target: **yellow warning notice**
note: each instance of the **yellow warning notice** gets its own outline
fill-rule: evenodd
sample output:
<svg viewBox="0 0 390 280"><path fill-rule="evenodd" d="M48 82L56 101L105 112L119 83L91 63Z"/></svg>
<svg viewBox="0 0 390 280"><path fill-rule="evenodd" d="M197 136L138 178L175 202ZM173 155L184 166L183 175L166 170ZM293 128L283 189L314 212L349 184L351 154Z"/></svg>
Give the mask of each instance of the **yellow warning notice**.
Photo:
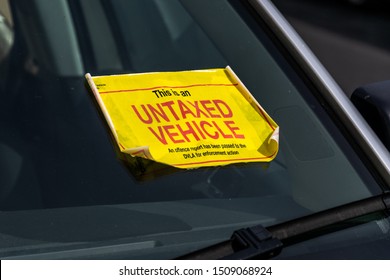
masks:
<svg viewBox="0 0 390 280"><path fill-rule="evenodd" d="M254 98L231 69L228 67L224 69L218 69L172 72L159 72L135 74L100 76L85 75L89 84L104 115L121 152L137 157L141 157L180 168L196 168L206 166L218 166L235 163L250 162L269 162L276 156L278 149L279 128Z"/></svg>

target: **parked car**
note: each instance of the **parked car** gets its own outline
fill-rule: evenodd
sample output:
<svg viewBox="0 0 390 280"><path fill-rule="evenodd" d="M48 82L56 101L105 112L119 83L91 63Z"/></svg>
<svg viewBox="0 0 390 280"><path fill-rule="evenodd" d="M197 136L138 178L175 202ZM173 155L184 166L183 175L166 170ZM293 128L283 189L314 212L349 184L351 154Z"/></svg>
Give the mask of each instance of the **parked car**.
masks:
<svg viewBox="0 0 390 280"><path fill-rule="evenodd" d="M9 7L13 39L0 64L0 258L5 259L146 259L197 258L223 258L213 247L211 255L193 255L189 253L214 244L230 245L233 258L311 258L390 259L390 225L388 216L390 177L390 155L382 142L295 32L270 2L265 0L232 1L222 0L208 1L110 0L1 0L1 7ZM248 163L184 170L171 169L168 175L155 173L144 176L150 162L136 161L137 174L131 172L117 156L104 121L88 90L84 76L87 72L96 75L217 68L231 67L262 106L280 127L280 148L276 159L269 163ZM269 234L264 242L277 241L270 251L239 255L231 244L237 239L237 233L228 241L234 230L245 228L258 229L257 224Z"/></svg>

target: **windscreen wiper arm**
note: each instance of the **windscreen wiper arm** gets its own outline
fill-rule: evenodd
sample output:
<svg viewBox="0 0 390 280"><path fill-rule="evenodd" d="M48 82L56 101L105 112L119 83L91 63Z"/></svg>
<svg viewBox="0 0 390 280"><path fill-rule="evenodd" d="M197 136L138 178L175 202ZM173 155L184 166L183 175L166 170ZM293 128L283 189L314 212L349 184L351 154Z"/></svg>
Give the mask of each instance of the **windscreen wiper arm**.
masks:
<svg viewBox="0 0 390 280"><path fill-rule="evenodd" d="M197 259L201 260L210 259L265 259L270 258L279 254L283 247L282 241L300 236L331 225L377 212L390 209L390 191L381 195L375 196L333 208L319 212L266 228L260 225L235 231L230 239L222 242L182 256L176 259Z"/></svg>

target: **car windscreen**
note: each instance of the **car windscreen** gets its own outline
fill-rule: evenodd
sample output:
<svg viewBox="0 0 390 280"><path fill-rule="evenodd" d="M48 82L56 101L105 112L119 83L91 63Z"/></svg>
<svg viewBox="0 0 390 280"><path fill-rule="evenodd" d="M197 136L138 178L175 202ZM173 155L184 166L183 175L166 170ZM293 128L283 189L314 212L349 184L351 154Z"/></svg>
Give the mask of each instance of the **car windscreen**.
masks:
<svg viewBox="0 0 390 280"><path fill-rule="evenodd" d="M10 238L0 245L6 252L20 253L29 244L31 250L42 250L39 244L52 244L50 248L93 242L115 242L128 238L141 244L135 249L152 253L168 239L173 245L180 232L187 232L194 248L228 236L231 229L256 223L269 225L380 193L380 188L344 134L330 113L331 109L316 97L318 93L290 61L288 53L274 40L262 21L248 7L236 1L190 1L124 0L38 1L11 1L15 25L15 42L9 56L1 63L0 94L2 99L0 117L0 212L1 234ZM131 168L118 158L108 129L85 83L83 74L89 72L95 75L218 68L230 65L253 95L280 127L280 148L276 159L269 163L245 163L218 167L183 170L172 168L167 172L157 172L143 176L151 163L135 160Z"/></svg>

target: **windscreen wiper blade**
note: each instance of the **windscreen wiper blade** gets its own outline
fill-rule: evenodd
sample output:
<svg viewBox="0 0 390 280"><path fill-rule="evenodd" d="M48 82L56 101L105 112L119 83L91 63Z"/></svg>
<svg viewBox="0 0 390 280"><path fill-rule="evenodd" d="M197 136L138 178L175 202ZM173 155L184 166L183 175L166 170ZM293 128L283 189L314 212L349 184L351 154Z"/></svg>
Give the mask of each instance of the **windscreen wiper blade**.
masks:
<svg viewBox="0 0 390 280"><path fill-rule="evenodd" d="M260 225L235 231L230 239L177 258L182 260L187 259L209 260L216 259L267 259L279 254L283 247L282 241L301 236L325 227L373 213L390 209L390 191L381 195L375 196L333 208L319 212L300 218L299 218L266 228Z"/></svg>

